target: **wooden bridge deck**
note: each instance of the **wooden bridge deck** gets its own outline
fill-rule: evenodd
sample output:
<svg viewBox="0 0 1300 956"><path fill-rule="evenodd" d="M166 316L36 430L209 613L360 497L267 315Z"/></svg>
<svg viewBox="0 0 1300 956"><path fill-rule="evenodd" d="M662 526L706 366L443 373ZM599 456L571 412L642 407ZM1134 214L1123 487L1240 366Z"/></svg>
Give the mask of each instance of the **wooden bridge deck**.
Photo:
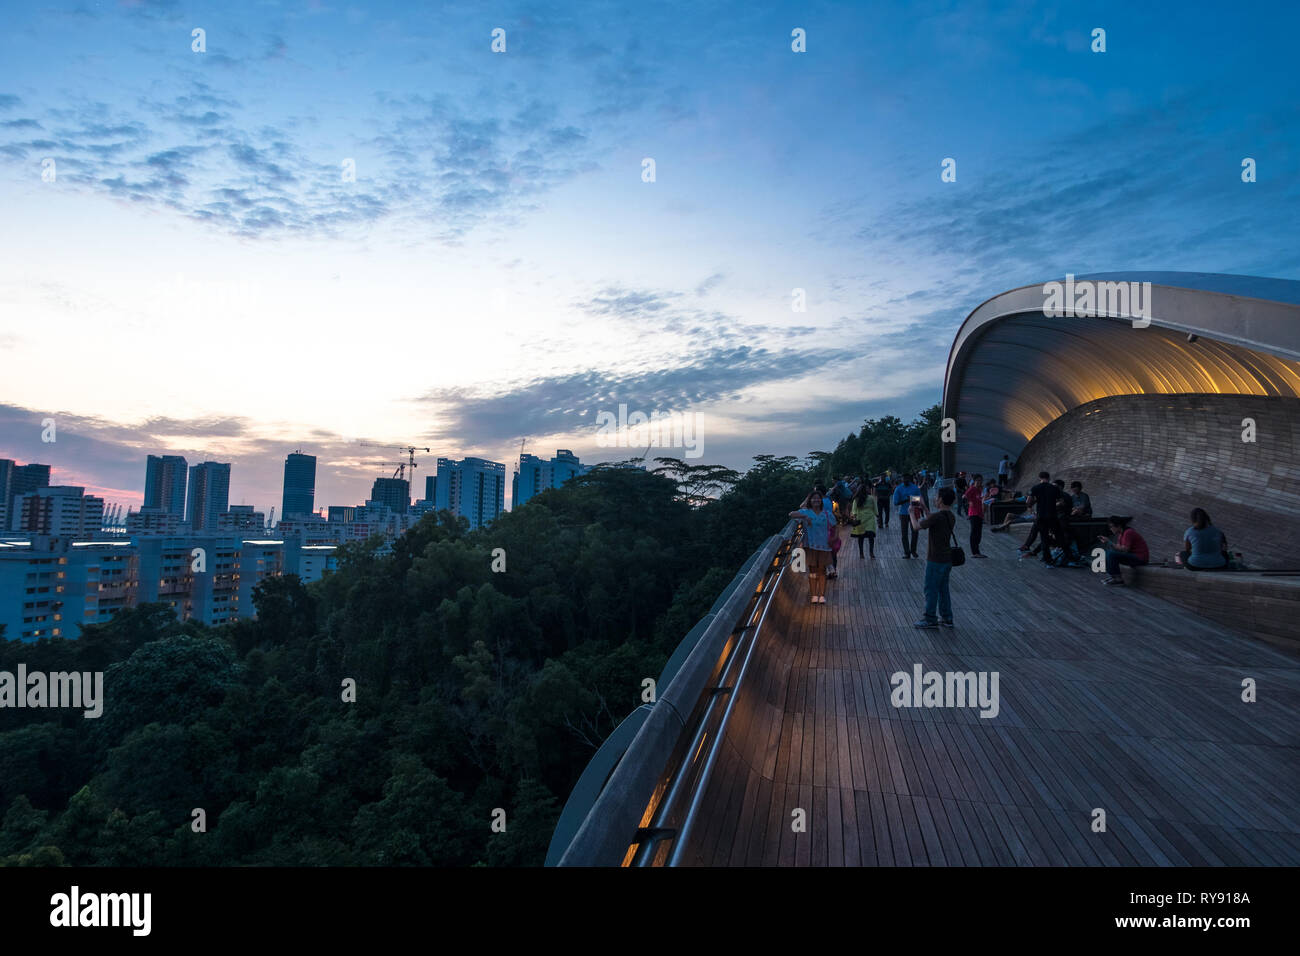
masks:
<svg viewBox="0 0 1300 956"><path fill-rule="evenodd" d="M1137 591L1104 587L1090 570L1051 570L1015 554L1023 534L985 535L986 560L970 560L952 573L955 629L916 630L925 560L902 560L896 524L877 538L877 561L860 561L847 541L825 606L808 604L806 575L788 575L770 613L711 777L687 862L705 865L1300 865L1300 658ZM890 676L918 664L928 671L998 671L1001 712L989 720L973 709L892 707ZM1242 702L1242 679L1257 682L1257 703ZM1106 832L1092 832L1094 807L1106 812ZM794 810L806 811L806 831L792 829Z"/></svg>

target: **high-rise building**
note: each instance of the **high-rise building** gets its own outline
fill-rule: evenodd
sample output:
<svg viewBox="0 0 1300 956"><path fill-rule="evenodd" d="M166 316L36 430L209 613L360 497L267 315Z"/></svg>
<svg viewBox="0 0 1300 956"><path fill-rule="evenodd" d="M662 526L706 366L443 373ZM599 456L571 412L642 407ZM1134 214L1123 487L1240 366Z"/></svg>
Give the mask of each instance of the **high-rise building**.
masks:
<svg viewBox="0 0 1300 956"><path fill-rule="evenodd" d="M165 511L159 508L142 508L138 511L129 511L126 517L126 531L128 535L152 535L161 534L174 535L178 533L184 516L183 512L179 513Z"/></svg>
<svg viewBox="0 0 1300 956"><path fill-rule="evenodd" d="M517 508L535 495L546 489L560 487L572 477L586 473L590 466L583 465L570 450L559 449L549 461L529 454L521 454L518 467L512 483L512 508Z"/></svg>
<svg viewBox="0 0 1300 956"><path fill-rule="evenodd" d="M437 475L428 475L425 480L425 489L424 500L431 502L436 502Z"/></svg>
<svg viewBox="0 0 1300 956"><path fill-rule="evenodd" d="M39 488L49 487L50 483L51 466L43 464L18 465L11 460L0 461L0 489L5 493L2 505L4 521L0 523L0 530L20 530L18 526L21 516L21 511L18 500L23 496Z"/></svg>
<svg viewBox="0 0 1300 956"><path fill-rule="evenodd" d="M11 491L15 462L10 459L0 459L0 534L10 529L9 514L11 503Z"/></svg>
<svg viewBox="0 0 1300 956"><path fill-rule="evenodd" d="M143 507L177 515L179 520L184 517L186 496L187 462L183 456L166 455L162 456L148 455L146 465L146 475Z"/></svg>
<svg viewBox="0 0 1300 956"><path fill-rule="evenodd" d="M91 538L102 530L104 499L85 495L83 487L65 486L39 487L15 499L19 515L17 530L27 534Z"/></svg>
<svg viewBox="0 0 1300 956"><path fill-rule="evenodd" d="M505 464L477 458L468 457L460 461L446 458L437 459L437 480L434 499L436 508L449 510L468 519L473 530L491 523L504 509Z"/></svg>
<svg viewBox="0 0 1300 956"><path fill-rule="evenodd" d="M217 520L216 530L222 532L238 530L243 531L264 531L266 522L264 513L255 510L253 505L231 505L226 513L218 515Z"/></svg>
<svg viewBox="0 0 1300 956"><path fill-rule="evenodd" d="M370 500L385 505L393 512L398 515L405 515L410 508L410 497L409 482L405 479L380 477L374 480Z"/></svg>
<svg viewBox="0 0 1300 956"><path fill-rule="evenodd" d="M138 576L137 559L130 541L98 542L75 542L71 539L33 535L31 541L20 545L0 543L0 620L6 640L33 641L45 637L79 638L82 625L104 622L120 609L133 604Z"/></svg>
<svg viewBox="0 0 1300 956"><path fill-rule="evenodd" d="M314 512L314 488L317 460L315 456L295 452L288 455L285 461L281 518L310 514Z"/></svg>
<svg viewBox="0 0 1300 956"><path fill-rule="evenodd" d="M228 510L229 487L231 468L230 463L205 462L190 468L186 520L194 533L217 530L217 517Z"/></svg>

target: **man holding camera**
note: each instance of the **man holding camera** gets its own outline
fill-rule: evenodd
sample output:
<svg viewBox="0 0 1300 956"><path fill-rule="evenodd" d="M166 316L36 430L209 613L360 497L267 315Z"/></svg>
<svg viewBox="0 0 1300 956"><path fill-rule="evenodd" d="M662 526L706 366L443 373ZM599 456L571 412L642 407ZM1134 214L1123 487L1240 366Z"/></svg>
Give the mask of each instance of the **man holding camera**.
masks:
<svg viewBox="0 0 1300 956"><path fill-rule="evenodd" d="M903 482L894 490L893 501L896 512L900 517L907 515L913 506L921 508L924 515L925 510L920 487L915 484L913 476L909 474L904 477ZM918 530L909 520L899 521L904 559L917 557Z"/></svg>
<svg viewBox="0 0 1300 956"><path fill-rule="evenodd" d="M952 566L951 542L957 519L951 508L956 498L952 487L942 487L936 493L937 510L926 516L920 501L913 501L909 514L911 526L918 531L923 528L928 530L927 558L924 588L925 602L924 617L913 625L924 629L954 626L949 585Z"/></svg>

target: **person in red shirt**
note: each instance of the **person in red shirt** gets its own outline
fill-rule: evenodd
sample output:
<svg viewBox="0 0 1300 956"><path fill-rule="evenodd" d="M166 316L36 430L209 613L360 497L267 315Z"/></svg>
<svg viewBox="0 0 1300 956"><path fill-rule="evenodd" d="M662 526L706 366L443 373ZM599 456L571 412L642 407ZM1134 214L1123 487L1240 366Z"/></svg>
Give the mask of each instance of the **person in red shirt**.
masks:
<svg viewBox="0 0 1300 956"><path fill-rule="evenodd" d="M1143 537L1135 530L1128 527L1128 519L1113 515L1108 518L1109 529L1116 540L1099 535L1099 540L1105 547L1105 565L1108 576L1103 583L1108 586L1124 586L1120 571L1120 565L1140 566L1149 563L1149 549Z"/></svg>
<svg viewBox="0 0 1300 956"><path fill-rule="evenodd" d="M979 474L974 474L963 496L966 503L966 514L970 523L970 545L972 558L986 558L980 552L980 546L982 535L984 509L982 500L983 494L983 477Z"/></svg>

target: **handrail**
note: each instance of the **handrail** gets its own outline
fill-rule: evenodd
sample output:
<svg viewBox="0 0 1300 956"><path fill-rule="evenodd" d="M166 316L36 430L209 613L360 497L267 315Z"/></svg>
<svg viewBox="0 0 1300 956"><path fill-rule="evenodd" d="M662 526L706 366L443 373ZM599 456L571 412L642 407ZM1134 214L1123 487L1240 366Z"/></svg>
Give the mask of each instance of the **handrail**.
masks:
<svg viewBox="0 0 1300 956"><path fill-rule="evenodd" d="M656 840L672 839L672 848L666 861L668 866L679 865L689 839L718 756L719 749L736 703L737 691L742 683L774 594L784 578L788 552L801 529L797 527L775 554L754 607L747 616L750 623L736 627L741 636L728 658L724 678L714 687L689 748L691 766L679 767L673 789L660 805L653 830ZM677 800L689 790L690 802L679 826L672 826ZM712 715L723 695L728 701L716 726L712 726ZM641 865L649 865L657 853L645 853L637 862ZM707 738L708 750L701 755L701 749ZM740 643L745 643L744 657L741 656ZM698 773L689 773L698 766Z"/></svg>
<svg viewBox="0 0 1300 956"><path fill-rule="evenodd" d="M667 866L676 866L681 863L692 832L727 729L738 695L737 691L743 682L774 594L779 589L788 565L785 558L802 528L796 528L773 560L773 571L763 583L762 595L754 615L757 619L743 629L742 640L746 641L745 651L734 679L726 690L726 705L714 731L701 770L691 786L691 800L680 825L672 839L672 849L667 862ZM669 805L663 811L664 820L670 819L675 807ZM709 726L707 716L700 722L700 735ZM739 647L730 657L733 662L739 655ZM710 702L710 707L720 698L714 697ZM729 660L728 675L732 671Z"/></svg>
<svg viewBox="0 0 1300 956"><path fill-rule="evenodd" d="M762 594L760 583L769 579L776 554L791 540L796 524L791 520L779 535L773 535L758 549L711 614L711 619L657 699L559 860L561 866L619 865L630 861L646 839L646 829L682 765L684 743L693 736L700 719L711 714L709 686L718 686L718 678L728 669L737 646L736 622L752 618L751 609Z"/></svg>
<svg viewBox="0 0 1300 956"><path fill-rule="evenodd" d="M559 863L564 851L569 845L616 767L625 754L630 743L646 719L651 709L650 704L642 704L632 711L602 743L580 776L562 810L550 843L544 866L554 866Z"/></svg>

